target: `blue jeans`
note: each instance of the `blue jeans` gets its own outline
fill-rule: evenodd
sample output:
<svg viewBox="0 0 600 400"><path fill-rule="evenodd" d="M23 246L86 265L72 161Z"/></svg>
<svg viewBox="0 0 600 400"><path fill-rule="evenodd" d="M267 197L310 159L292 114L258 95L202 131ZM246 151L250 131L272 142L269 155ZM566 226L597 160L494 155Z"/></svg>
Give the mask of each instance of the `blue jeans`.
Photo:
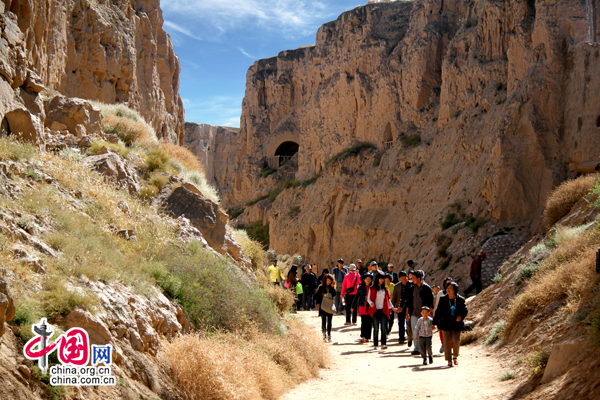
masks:
<svg viewBox="0 0 600 400"><path fill-rule="evenodd" d="M378 346L378 336L379 330L381 327L381 343L384 347L386 345L387 337L387 328L388 318L382 310L377 310L373 317L373 334L374 346Z"/></svg>

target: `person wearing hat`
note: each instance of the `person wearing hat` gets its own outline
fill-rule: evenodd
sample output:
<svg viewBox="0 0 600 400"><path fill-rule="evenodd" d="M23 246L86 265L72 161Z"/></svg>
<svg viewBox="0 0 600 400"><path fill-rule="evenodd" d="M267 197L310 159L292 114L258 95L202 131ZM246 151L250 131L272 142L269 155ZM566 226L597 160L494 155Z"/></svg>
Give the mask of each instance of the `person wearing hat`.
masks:
<svg viewBox="0 0 600 400"><path fill-rule="evenodd" d="M398 314L399 332L399 343L403 343L406 341L405 332L408 334L409 347L412 346L412 332L410 324L411 322L406 323L407 318L410 322L410 315L412 314L413 287L413 283L408 280L408 276L405 271L401 271L398 273L399 277L399 282L394 287L392 294L392 304L394 308L393 310Z"/></svg>
<svg viewBox="0 0 600 400"><path fill-rule="evenodd" d="M345 295L346 313L346 326L353 325L357 325L358 308L354 308L353 310L349 310L354 301L359 286L361 282L361 278L357 271L357 266L354 264L350 264L349 273L345 276L342 287L342 295Z"/></svg>
<svg viewBox="0 0 600 400"><path fill-rule="evenodd" d="M312 271L312 267L309 263L305 267L305 272L301 276L301 283L303 287L304 299L304 310L311 311L315 306L314 299L314 295L318 285L317 277Z"/></svg>
<svg viewBox="0 0 600 400"><path fill-rule="evenodd" d="M277 259L272 259L272 264L268 269L269 276L270 282L276 286L280 286L282 281L285 279L282 272L280 268L277 264Z"/></svg>
<svg viewBox="0 0 600 400"><path fill-rule="evenodd" d="M348 267L343 264L344 263L343 259L337 259L337 265L332 272L335 279L335 285L336 293L335 303L337 311L337 314L342 314L342 299L344 295L342 288L345 276L348 274Z"/></svg>
<svg viewBox="0 0 600 400"><path fill-rule="evenodd" d="M357 259L356 262L355 261L358 271L358 272L362 280L363 275L368 272L368 271L367 267L364 266L362 261L361 259Z"/></svg>
<svg viewBox="0 0 600 400"><path fill-rule="evenodd" d="M355 296L351 306L351 312L357 309L359 314L361 317L361 336L360 343L368 343L371 339L373 324L373 315L375 312L375 308L370 306L367 300L370 298L370 292L372 289L373 275L369 273L365 273L362 277L362 281L358 288L356 296Z"/></svg>
<svg viewBox="0 0 600 400"><path fill-rule="evenodd" d="M486 252L482 252L472 261L470 269L470 276L472 283L464 292L466 297L474 289L476 290L476 294L480 293L482 289L482 264L484 260L485 262L486 256Z"/></svg>
<svg viewBox="0 0 600 400"><path fill-rule="evenodd" d="M377 262L375 261L371 261L369 264L369 272L375 276L375 274L379 273L383 274L383 271L380 270Z"/></svg>
<svg viewBox="0 0 600 400"><path fill-rule="evenodd" d="M390 263L388 264L387 265L387 272L390 276L393 284L397 284L399 281L398 275L395 271L394 273L394 264Z"/></svg>

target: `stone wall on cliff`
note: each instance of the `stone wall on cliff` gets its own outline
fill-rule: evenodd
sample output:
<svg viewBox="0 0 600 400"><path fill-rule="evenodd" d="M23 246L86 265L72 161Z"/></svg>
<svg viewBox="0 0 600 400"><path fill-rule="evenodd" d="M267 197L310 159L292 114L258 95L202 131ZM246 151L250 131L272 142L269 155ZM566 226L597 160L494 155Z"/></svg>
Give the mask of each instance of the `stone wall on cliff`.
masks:
<svg viewBox="0 0 600 400"><path fill-rule="evenodd" d="M183 139L184 108L178 92L180 67L170 39L162 27L163 19L158 0L128 0L116 2L108 0L61 0L55 1L17 0L3 0L0 5L16 15L18 25L23 33L24 56L46 86L67 96L112 103L123 103L140 112L156 131L158 136L179 144Z"/></svg>
<svg viewBox="0 0 600 400"><path fill-rule="evenodd" d="M470 1L421 0L372 4L349 11L319 29L315 45L279 53L277 57L256 61L248 70L235 172L214 177L226 207L242 206L280 186L286 177L273 174L264 179L260 173L283 142L299 143L297 181L318 177L316 184L284 190L273 202L265 199L246 209L237 222L245 225L259 220L270 225L271 248L283 253L299 251L308 262L327 263L340 257L347 259L378 257L395 262L415 257L425 269L434 270L447 258L439 255L440 222L449 213L451 204L460 204L465 214L488 222L473 237L473 249L452 258L451 267L467 266L470 259L498 229L508 228L519 238L526 238L541 228L541 214L547 195L555 185L570 176L569 163L598 158L599 152L598 43L587 43L590 30L598 32L597 22L589 20L588 3L548 0ZM343 157L331 163L332 156L360 142L371 142L377 146L354 157Z"/></svg>

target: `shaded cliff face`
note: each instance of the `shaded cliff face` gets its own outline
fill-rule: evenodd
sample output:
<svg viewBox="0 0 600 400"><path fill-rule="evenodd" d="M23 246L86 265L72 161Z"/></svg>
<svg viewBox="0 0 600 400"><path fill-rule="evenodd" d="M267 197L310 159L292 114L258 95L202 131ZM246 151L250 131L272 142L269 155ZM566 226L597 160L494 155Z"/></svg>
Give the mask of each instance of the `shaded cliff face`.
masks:
<svg viewBox="0 0 600 400"><path fill-rule="evenodd" d="M248 71L237 157L238 167L234 174L215 178L226 206L242 205L278 186L286 177L280 173L261 178L259 173L270 157L279 153L283 142L299 144L297 181L321 175L313 185L285 190L273 203L266 199L246 209L237 222L250 223L259 220L270 224L271 247L280 252L300 251L311 262L374 257L396 262L414 257L426 269L436 269L445 258L440 255L440 221L453 209L488 222L475 236L469 228L448 230L443 233L452 239L450 269L463 266L491 235L512 232L516 243L540 228L540 214L551 188L569 176L569 163L597 159L600 148L597 117L599 112L598 43L584 43L599 30L585 3L568 1L423 1L368 5L348 12L318 30L315 46L281 52L277 57L257 61ZM331 157L359 142L374 143L378 147L328 164ZM452 249L463 246L459 253L452 254Z"/></svg>
<svg viewBox="0 0 600 400"><path fill-rule="evenodd" d="M178 143L183 140L184 109L178 92L180 67L170 39L162 27L163 20L158 0L92 1L84 0L43 2L32 0L3 0L4 10L16 13L18 25L23 33L26 58L48 88L56 90L67 96L77 97L109 103L123 103L140 112L156 131L158 136Z"/></svg>

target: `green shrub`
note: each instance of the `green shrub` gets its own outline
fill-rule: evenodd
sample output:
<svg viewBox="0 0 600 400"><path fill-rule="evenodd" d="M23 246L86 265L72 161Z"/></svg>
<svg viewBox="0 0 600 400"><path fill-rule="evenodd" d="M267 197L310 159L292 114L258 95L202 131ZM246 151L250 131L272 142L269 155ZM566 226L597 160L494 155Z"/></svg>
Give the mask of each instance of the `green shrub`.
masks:
<svg viewBox="0 0 600 400"><path fill-rule="evenodd" d="M235 219L236 218L240 215L244 213L245 209L241 207L239 207L234 209L228 210L229 218L231 220Z"/></svg>
<svg viewBox="0 0 600 400"><path fill-rule="evenodd" d="M321 174L317 175L312 178L305 180L301 181L300 184L301 187L306 187L313 184L317 181L320 176L320 175Z"/></svg>
<svg viewBox="0 0 600 400"><path fill-rule="evenodd" d="M527 363L531 370L531 375L536 376L542 374L547 364L550 354L549 352L545 351L534 352L529 354L526 358Z"/></svg>
<svg viewBox="0 0 600 400"><path fill-rule="evenodd" d="M272 174L276 173L277 171L277 169L269 168L262 168L258 176L260 178L265 178Z"/></svg>
<svg viewBox="0 0 600 400"><path fill-rule="evenodd" d="M298 181L294 180L286 180L281 186L274 190L269 194L269 201L274 202L280 193L284 190L291 187L297 187L301 184Z"/></svg>
<svg viewBox="0 0 600 400"><path fill-rule="evenodd" d="M448 247L452 244L452 238L442 234L441 234L436 238L437 252L438 256L441 257L446 257L448 256L447 251Z"/></svg>
<svg viewBox="0 0 600 400"><path fill-rule="evenodd" d="M157 196L160 190L159 188L153 185L144 185L140 190L139 192L140 196L146 199L150 199Z"/></svg>
<svg viewBox="0 0 600 400"><path fill-rule="evenodd" d="M169 182L169 177L168 177L163 174L156 172L150 176L150 183L154 186L159 189L159 191L163 189Z"/></svg>
<svg viewBox="0 0 600 400"><path fill-rule="evenodd" d="M45 315L51 318L62 315L66 315L74 308L79 305L86 307L92 314L99 303L96 295L87 292L84 288L66 285L63 278L56 276L52 276L46 283L45 290L41 293L42 301L42 305Z"/></svg>
<svg viewBox="0 0 600 400"><path fill-rule="evenodd" d="M500 283L503 279L503 277L501 273L499 271L492 279L493 282L496 283Z"/></svg>
<svg viewBox="0 0 600 400"><path fill-rule="evenodd" d="M465 226L469 228L474 233L472 234L476 234L479 228L487 223L486 219L471 217L473 216L469 216L465 221Z"/></svg>
<svg viewBox="0 0 600 400"><path fill-rule="evenodd" d="M155 147L148 152L146 159L146 163L150 171L160 170L164 170L166 165L169 160L169 156L163 149L159 147Z"/></svg>
<svg viewBox="0 0 600 400"><path fill-rule="evenodd" d="M446 214L445 219L441 222L441 226L443 230L447 229L453 226L462 222L464 222L454 213L450 213Z"/></svg>
<svg viewBox="0 0 600 400"><path fill-rule="evenodd" d="M507 323L503 320L499 320L494 326L491 331L488 335L486 339L486 345L491 345L495 343L500 339L500 335L501 333L504 329Z"/></svg>
<svg viewBox="0 0 600 400"><path fill-rule="evenodd" d="M516 279L515 284L518 285L522 284L525 281L530 279L539 270L540 266L538 263L531 262L533 263L527 263L519 268Z"/></svg>
<svg viewBox="0 0 600 400"><path fill-rule="evenodd" d="M248 234L251 239L256 241L262 244L265 249L267 249L269 245L270 238L269 237L269 224L263 225L261 221L257 221L244 228Z"/></svg>
<svg viewBox="0 0 600 400"><path fill-rule="evenodd" d="M513 379L515 376L515 374L516 373L507 371L499 378L501 382L502 381L505 381Z"/></svg>
<svg viewBox="0 0 600 400"><path fill-rule="evenodd" d="M87 153L91 155L97 154L99 150L105 147L112 149L116 151L125 158L129 155L130 149L126 147L120 143L110 143L105 141L99 140L95 140L89 148L88 147Z"/></svg>
<svg viewBox="0 0 600 400"><path fill-rule="evenodd" d="M342 158L348 156L354 156L358 155L363 151L369 149L376 149L376 146L372 143L366 142L362 142L344 150L337 154L327 161L327 165L337 161Z"/></svg>
<svg viewBox="0 0 600 400"><path fill-rule="evenodd" d="M176 299L181 302L195 326L201 329L214 330L238 331L256 323L263 331L272 332L281 332L281 327L277 317L277 311L265 292L257 283L243 276L240 270L223 257L217 257L204 250L202 244L197 241L192 241L187 246L188 254L183 254L176 246L164 252L160 260L167 264L170 273L176 277L178 288L173 290Z"/></svg>
<svg viewBox="0 0 600 400"><path fill-rule="evenodd" d="M294 218L298 216L300 212L300 207L298 206L294 206L289 209L288 214L291 218Z"/></svg>
<svg viewBox="0 0 600 400"><path fill-rule="evenodd" d="M407 136L405 135L401 135L400 138L401 142L402 142L404 147L414 147L418 146L421 142L421 138L419 134L414 134L412 135Z"/></svg>
<svg viewBox="0 0 600 400"><path fill-rule="evenodd" d="M246 203L247 206L251 206L256 204L261 201L266 199L269 198L270 194L264 194L266 195L262 195Z"/></svg>
<svg viewBox="0 0 600 400"><path fill-rule="evenodd" d="M0 137L0 159L9 159L15 161L19 161L28 160L32 158L36 152L35 147L31 144L26 142L22 142L11 136L6 137Z"/></svg>

